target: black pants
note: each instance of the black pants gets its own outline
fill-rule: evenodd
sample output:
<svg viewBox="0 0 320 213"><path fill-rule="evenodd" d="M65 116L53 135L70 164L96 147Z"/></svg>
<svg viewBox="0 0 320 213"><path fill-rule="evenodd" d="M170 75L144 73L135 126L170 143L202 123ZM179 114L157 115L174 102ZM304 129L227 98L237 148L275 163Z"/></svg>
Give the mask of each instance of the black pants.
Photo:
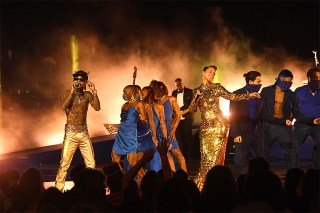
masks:
<svg viewBox="0 0 320 213"><path fill-rule="evenodd" d="M307 125L299 123L296 123L295 126L294 132L295 138L297 142L298 147L300 148L303 144L307 138L308 136L312 137L315 142L312 153L312 158L314 165L316 169L320 169L320 125Z"/></svg>
<svg viewBox="0 0 320 213"><path fill-rule="evenodd" d="M264 143L264 150L267 160L271 149L275 142L276 141L278 141L281 149L284 154L288 159L287 165L287 169L294 168L296 168L297 164L297 146L294 140L294 135L292 126L278 125L263 122L264 136L265 134Z"/></svg>
<svg viewBox="0 0 320 213"><path fill-rule="evenodd" d="M194 142L192 134L193 120L193 116L189 116L182 120L180 120L180 121L176 131L176 136L180 149L182 153L186 159L195 157Z"/></svg>

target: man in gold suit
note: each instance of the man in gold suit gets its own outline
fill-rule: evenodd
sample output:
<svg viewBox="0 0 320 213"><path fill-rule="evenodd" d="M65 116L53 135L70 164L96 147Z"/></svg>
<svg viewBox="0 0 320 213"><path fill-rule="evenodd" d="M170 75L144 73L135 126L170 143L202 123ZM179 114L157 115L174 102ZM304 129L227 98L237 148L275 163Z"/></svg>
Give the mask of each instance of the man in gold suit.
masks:
<svg viewBox="0 0 320 213"><path fill-rule="evenodd" d="M65 126L65 133L62 150L60 165L56 178L55 185L60 191L63 191L68 168L69 168L74 154L78 147L84 159L85 164L87 168L95 168L94 152L91 141L89 137L87 125L86 121L89 102L96 112L100 110L100 103L95 86L92 82L88 81L88 75L86 71L79 70L73 74L73 84L70 90L65 91L63 95L62 102L62 109L66 112L67 120ZM91 92L85 90L86 86L87 85Z"/></svg>

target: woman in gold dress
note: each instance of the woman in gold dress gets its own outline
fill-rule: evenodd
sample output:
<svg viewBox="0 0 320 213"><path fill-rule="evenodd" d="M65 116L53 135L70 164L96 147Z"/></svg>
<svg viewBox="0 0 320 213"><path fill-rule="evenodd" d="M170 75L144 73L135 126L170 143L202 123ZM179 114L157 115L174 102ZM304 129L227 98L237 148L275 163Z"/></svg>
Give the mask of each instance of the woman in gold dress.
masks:
<svg viewBox="0 0 320 213"><path fill-rule="evenodd" d="M200 140L200 149L201 155L200 168L194 181L201 192L208 171L215 165L224 165L227 140L230 126L227 118L223 116L219 106L219 97L234 101L247 100L251 98L260 98L259 94L257 93L234 94L228 91L219 83L212 83L216 73L217 67L213 65L204 67L202 74L202 83L199 87L195 88L195 96L189 108L190 111L196 112L198 106L201 113Z"/></svg>

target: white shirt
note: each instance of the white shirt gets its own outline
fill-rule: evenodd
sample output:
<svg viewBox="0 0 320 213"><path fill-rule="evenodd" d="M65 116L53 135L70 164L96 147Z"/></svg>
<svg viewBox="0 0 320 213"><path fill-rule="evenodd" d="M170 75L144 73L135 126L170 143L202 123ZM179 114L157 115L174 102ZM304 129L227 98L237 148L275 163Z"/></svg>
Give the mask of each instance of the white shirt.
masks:
<svg viewBox="0 0 320 213"><path fill-rule="evenodd" d="M177 101L180 108L183 106L184 106L183 98L184 92L180 93L178 93L177 96ZM181 120L184 120L186 118L182 117L181 116Z"/></svg>

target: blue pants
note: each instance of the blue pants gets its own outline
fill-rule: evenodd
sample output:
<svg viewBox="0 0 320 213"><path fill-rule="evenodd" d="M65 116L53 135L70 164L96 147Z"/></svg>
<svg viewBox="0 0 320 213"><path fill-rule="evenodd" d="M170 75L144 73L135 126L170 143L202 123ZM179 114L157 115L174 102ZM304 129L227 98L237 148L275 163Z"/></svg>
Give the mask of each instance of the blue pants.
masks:
<svg viewBox="0 0 320 213"><path fill-rule="evenodd" d="M316 169L320 169L320 125L307 125L296 122L294 132L295 138L297 142L299 148L301 147L309 135L315 141L315 145L313 148L312 154L312 158L314 165Z"/></svg>
<svg viewBox="0 0 320 213"><path fill-rule="evenodd" d="M234 167L234 174L237 179L242 173L243 175L243 169L244 167L247 163L247 158L249 151L249 150L253 151L254 157L263 157L263 130L261 126L261 125L250 126L249 128L246 136L242 136L243 140L242 139L242 143L235 143L234 156L233 155Z"/></svg>
<svg viewBox="0 0 320 213"><path fill-rule="evenodd" d="M278 141L281 149L285 156L288 158L287 169L294 168L296 168L297 164L297 146L295 143L293 130L291 126L279 125L272 124L264 122L263 121L264 136L265 134L264 143L264 152L266 157L270 155L270 150L275 142L276 141Z"/></svg>

